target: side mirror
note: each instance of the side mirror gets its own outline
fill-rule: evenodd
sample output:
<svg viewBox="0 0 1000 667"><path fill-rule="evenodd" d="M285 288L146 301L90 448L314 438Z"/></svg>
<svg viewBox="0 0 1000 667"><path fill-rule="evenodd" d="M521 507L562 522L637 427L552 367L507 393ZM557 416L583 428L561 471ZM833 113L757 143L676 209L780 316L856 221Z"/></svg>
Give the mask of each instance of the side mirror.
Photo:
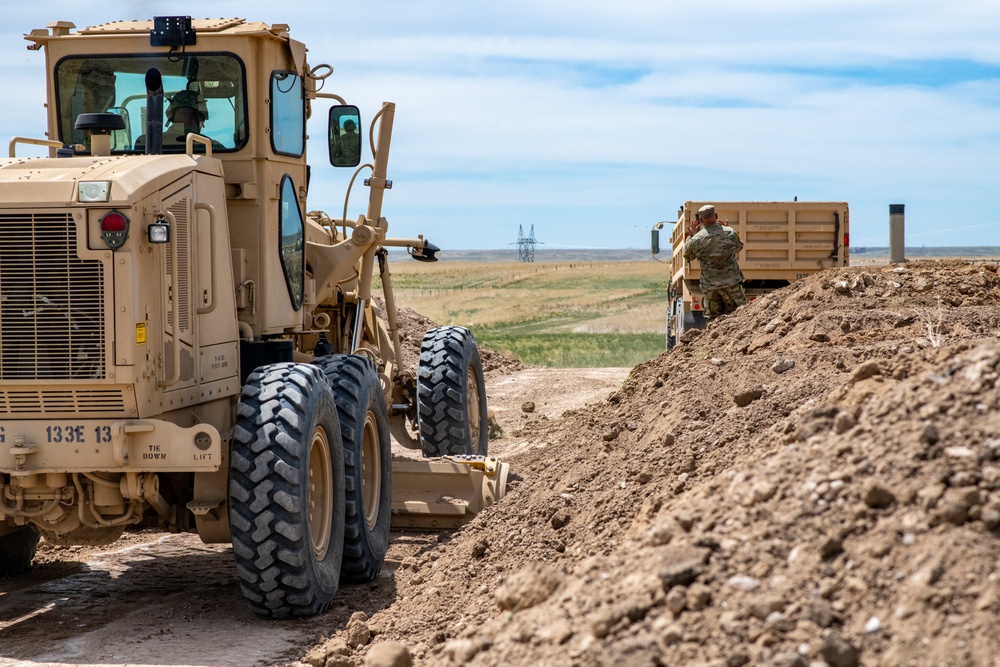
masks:
<svg viewBox="0 0 1000 667"><path fill-rule="evenodd" d="M659 254L660 250L659 243L659 229L655 228L651 230L651 254L655 255Z"/></svg>
<svg viewBox="0 0 1000 667"><path fill-rule="evenodd" d="M440 248L429 242L425 241L423 248L413 247L408 247L408 252L413 259L423 262L436 262L439 260L440 252Z"/></svg>
<svg viewBox="0 0 1000 667"><path fill-rule="evenodd" d="M361 125L359 108L353 105L340 105L330 108L328 129L329 143L329 152L331 165L338 167L355 167L360 164L361 156Z"/></svg>

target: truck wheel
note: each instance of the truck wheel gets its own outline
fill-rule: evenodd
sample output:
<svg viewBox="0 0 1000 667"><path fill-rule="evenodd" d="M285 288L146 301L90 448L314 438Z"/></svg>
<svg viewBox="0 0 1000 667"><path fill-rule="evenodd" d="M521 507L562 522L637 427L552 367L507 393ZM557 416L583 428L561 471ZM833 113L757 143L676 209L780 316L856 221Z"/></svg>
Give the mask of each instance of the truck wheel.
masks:
<svg viewBox="0 0 1000 667"><path fill-rule="evenodd" d="M264 617L282 618L319 614L329 607L338 589L344 542L344 472L341 434L333 395L320 369L308 364L280 363L257 368L248 378L239 401L230 455L229 512L238 577L244 597L253 612Z"/></svg>
<svg viewBox="0 0 1000 667"><path fill-rule="evenodd" d="M416 399L422 451L424 456L431 457L446 455L486 455L488 446L487 407L485 384L479 351L469 329L456 326L446 326L429 330L423 338L418 367Z"/></svg>
<svg viewBox="0 0 1000 667"><path fill-rule="evenodd" d="M365 583L374 579L382 567L388 547L391 512L391 441L386 404L378 374L372 361L362 355L333 355L315 359L313 363L322 369L333 391L337 407L344 449L345 489L345 539L341 583Z"/></svg>
<svg viewBox="0 0 1000 667"><path fill-rule="evenodd" d="M32 526L27 526L13 532L0 536L0 578L13 576L21 573L29 565L35 554L37 544L39 540L39 532Z"/></svg>

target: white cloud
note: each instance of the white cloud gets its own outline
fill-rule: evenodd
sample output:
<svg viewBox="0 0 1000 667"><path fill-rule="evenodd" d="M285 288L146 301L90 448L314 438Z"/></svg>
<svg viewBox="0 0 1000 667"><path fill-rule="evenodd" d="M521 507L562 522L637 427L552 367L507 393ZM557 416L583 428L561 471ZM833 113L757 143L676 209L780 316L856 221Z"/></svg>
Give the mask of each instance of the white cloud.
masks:
<svg viewBox="0 0 1000 667"><path fill-rule="evenodd" d="M869 245L887 244L887 204L907 203L908 238L932 238L935 244L1000 244L1000 224L932 237L965 201L990 201L997 185L992 162L1000 147L995 118L1000 107L1000 3L972 0L945 3L929 0L765 0L749 4L741 0L600 2L591 0L478 4L441 0L385 0L377 4L289 6L252 1L211 3L211 14L290 24L293 36L309 45L309 62L333 64L329 86L360 106L369 120L384 99L398 103L389 176L396 182L384 205L395 235L426 233L445 247L501 247L516 239L517 225L535 225L538 238L565 239L568 245L644 247L650 224L672 216L685 199L846 199L852 207L853 238ZM108 1L94 8L59 0L41 6L11 6L0 34L5 88L18 92L0 115L8 134L41 135L43 56L25 51L22 34L58 18L84 24L165 13L161 3ZM348 175L325 166L325 154L313 145L313 206L339 213ZM171 13L202 15L199 5L171 6ZM363 211L359 190L351 201ZM314 119L311 134L323 135Z"/></svg>

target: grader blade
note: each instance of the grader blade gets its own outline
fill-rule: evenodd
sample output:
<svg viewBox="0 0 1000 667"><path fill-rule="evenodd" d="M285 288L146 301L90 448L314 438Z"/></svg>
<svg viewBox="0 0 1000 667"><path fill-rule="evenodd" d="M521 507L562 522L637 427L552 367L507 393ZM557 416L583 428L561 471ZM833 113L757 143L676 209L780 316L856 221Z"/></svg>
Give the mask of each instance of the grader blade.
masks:
<svg viewBox="0 0 1000 667"><path fill-rule="evenodd" d="M424 460L395 459L392 464L392 503L391 528L397 530L436 530L457 528L471 520L477 514L505 496L510 464L492 457L472 456L449 456Z"/></svg>

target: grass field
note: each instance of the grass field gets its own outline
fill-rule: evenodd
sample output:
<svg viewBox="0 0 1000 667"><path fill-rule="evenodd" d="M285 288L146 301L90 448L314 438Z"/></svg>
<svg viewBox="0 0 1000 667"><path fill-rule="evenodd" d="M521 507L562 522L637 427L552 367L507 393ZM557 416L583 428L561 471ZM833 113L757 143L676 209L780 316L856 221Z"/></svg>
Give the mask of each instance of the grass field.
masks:
<svg viewBox="0 0 1000 667"><path fill-rule="evenodd" d="M398 306L409 307L440 324L469 326L480 345L514 354L525 364L558 367L629 367L655 356L664 350L667 268L653 261L528 263L498 263L444 262L429 264L408 261L392 263L391 272Z"/></svg>

